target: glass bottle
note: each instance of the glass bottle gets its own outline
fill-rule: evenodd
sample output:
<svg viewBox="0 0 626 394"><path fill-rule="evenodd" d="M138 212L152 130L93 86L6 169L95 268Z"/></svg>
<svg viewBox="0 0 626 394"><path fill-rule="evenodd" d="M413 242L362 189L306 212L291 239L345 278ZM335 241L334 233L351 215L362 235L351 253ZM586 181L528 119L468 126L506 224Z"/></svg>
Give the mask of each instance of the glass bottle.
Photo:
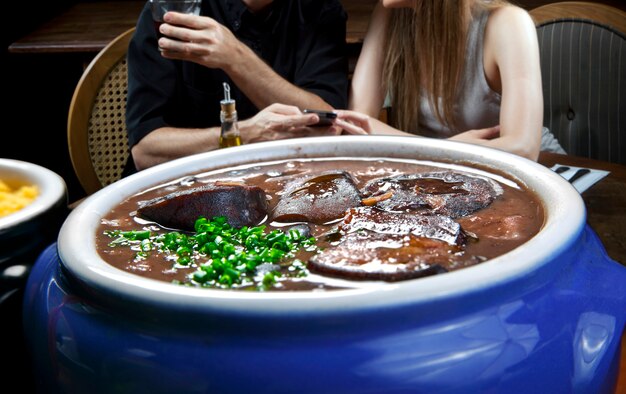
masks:
<svg viewBox="0 0 626 394"><path fill-rule="evenodd" d="M220 102L221 108L220 118L221 122L221 132L219 146L221 148L237 146L241 145L241 139L238 125L237 110L236 112L235 100L231 99L230 94L230 87L227 83L223 83L224 91L224 99Z"/></svg>

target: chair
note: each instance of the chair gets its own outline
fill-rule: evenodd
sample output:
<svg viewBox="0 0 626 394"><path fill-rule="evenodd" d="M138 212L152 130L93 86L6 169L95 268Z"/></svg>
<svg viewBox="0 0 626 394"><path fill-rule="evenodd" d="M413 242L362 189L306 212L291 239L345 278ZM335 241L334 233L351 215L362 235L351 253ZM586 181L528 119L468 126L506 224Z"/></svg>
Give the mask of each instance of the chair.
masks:
<svg viewBox="0 0 626 394"><path fill-rule="evenodd" d="M529 11L536 24L540 50L544 100L544 125L552 131L566 151L573 155L626 164L626 12L603 4L587 2L559 2L542 6Z"/></svg>
<svg viewBox="0 0 626 394"><path fill-rule="evenodd" d="M130 154L125 123L125 118L127 87L127 68L126 55L129 42L135 29L133 28L120 35L99 52L85 70L75 90L70 106L68 118L68 144L71 161L79 182L87 194L91 194L105 186L121 178L122 172Z"/></svg>

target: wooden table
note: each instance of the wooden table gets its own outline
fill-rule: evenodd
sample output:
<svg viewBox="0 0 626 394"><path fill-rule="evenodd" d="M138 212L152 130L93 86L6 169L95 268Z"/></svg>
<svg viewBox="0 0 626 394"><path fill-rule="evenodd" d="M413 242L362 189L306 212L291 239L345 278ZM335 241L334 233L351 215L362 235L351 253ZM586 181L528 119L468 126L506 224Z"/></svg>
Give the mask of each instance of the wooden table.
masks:
<svg viewBox="0 0 626 394"><path fill-rule="evenodd" d="M77 3L58 16L52 19L34 31L13 43L8 47L9 53L69 53L73 52L88 53L97 53L116 37L123 32L136 25L139 14L145 3L144 1L111 1L109 2L93 2Z"/></svg>
<svg viewBox="0 0 626 394"><path fill-rule="evenodd" d="M570 166L581 167L610 171L609 175L582 193L583 200L587 209L587 221L590 226L598 235L607 251L608 255L622 265L626 265L626 166L600 161L572 156L555 154L542 152L538 161L549 168L556 164L562 164ZM622 336L620 365L617 385L615 394L626 393L626 332Z"/></svg>
<svg viewBox="0 0 626 394"><path fill-rule="evenodd" d="M540 155L539 162L544 165L550 167L557 163L573 166L605 170L611 172L608 176L582 193L587 210L587 221L591 228L598 234L610 257L623 265L626 265L626 166L578 157L546 153Z"/></svg>
<svg viewBox="0 0 626 394"><path fill-rule="evenodd" d="M7 50L11 53L63 53L70 52L97 53L116 37L125 31L135 26L140 13L146 1L103 1L90 3L78 3L29 34L11 44ZM371 12L377 0L341 0L348 15L346 43L351 44L361 44L365 35Z"/></svg>

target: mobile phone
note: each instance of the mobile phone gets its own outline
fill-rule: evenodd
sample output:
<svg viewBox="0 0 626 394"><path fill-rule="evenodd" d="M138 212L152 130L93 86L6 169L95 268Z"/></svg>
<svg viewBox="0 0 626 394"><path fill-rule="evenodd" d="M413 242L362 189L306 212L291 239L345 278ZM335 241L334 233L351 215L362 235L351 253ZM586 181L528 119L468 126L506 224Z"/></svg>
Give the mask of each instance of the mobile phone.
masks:
<svg viewBox="0 0 626 394"><path fill-rule="evenodd" d="M305 109L304 108L303 113L311 114L313 113L318 115L320 119L318 123L311 125L312 126L328 126L332 124L332 120L336 118L337 116L336 112L330 111L315 110L309 109Z"/></svg>

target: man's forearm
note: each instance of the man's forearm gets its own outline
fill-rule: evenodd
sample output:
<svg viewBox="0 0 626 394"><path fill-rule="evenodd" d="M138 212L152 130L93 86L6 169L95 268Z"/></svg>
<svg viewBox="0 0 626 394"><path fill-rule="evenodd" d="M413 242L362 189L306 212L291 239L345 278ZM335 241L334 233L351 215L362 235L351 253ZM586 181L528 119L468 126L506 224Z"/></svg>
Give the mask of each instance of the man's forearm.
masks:
<svg viewBox="0 0 626 394"><path fill-rule="evenodd" d="M264 108L274 103L281 103L296 106L302 109L306 108L326 110L333 108L318 96L290 83L275 72L248 47L241 45L238 49L238 53L233 56L238 59L223 69L247 97L259 108Z"/></svg>
<svg viewBox="0 0 626 394"><path fill-rule="evenodd" d="M164 127L153 131L146 136L133 147L131 151L136 168L140 170L165 162L190 155L216 149L219 147L220 127L213 127L206 129L188 129L168 127Z"/></svg>

